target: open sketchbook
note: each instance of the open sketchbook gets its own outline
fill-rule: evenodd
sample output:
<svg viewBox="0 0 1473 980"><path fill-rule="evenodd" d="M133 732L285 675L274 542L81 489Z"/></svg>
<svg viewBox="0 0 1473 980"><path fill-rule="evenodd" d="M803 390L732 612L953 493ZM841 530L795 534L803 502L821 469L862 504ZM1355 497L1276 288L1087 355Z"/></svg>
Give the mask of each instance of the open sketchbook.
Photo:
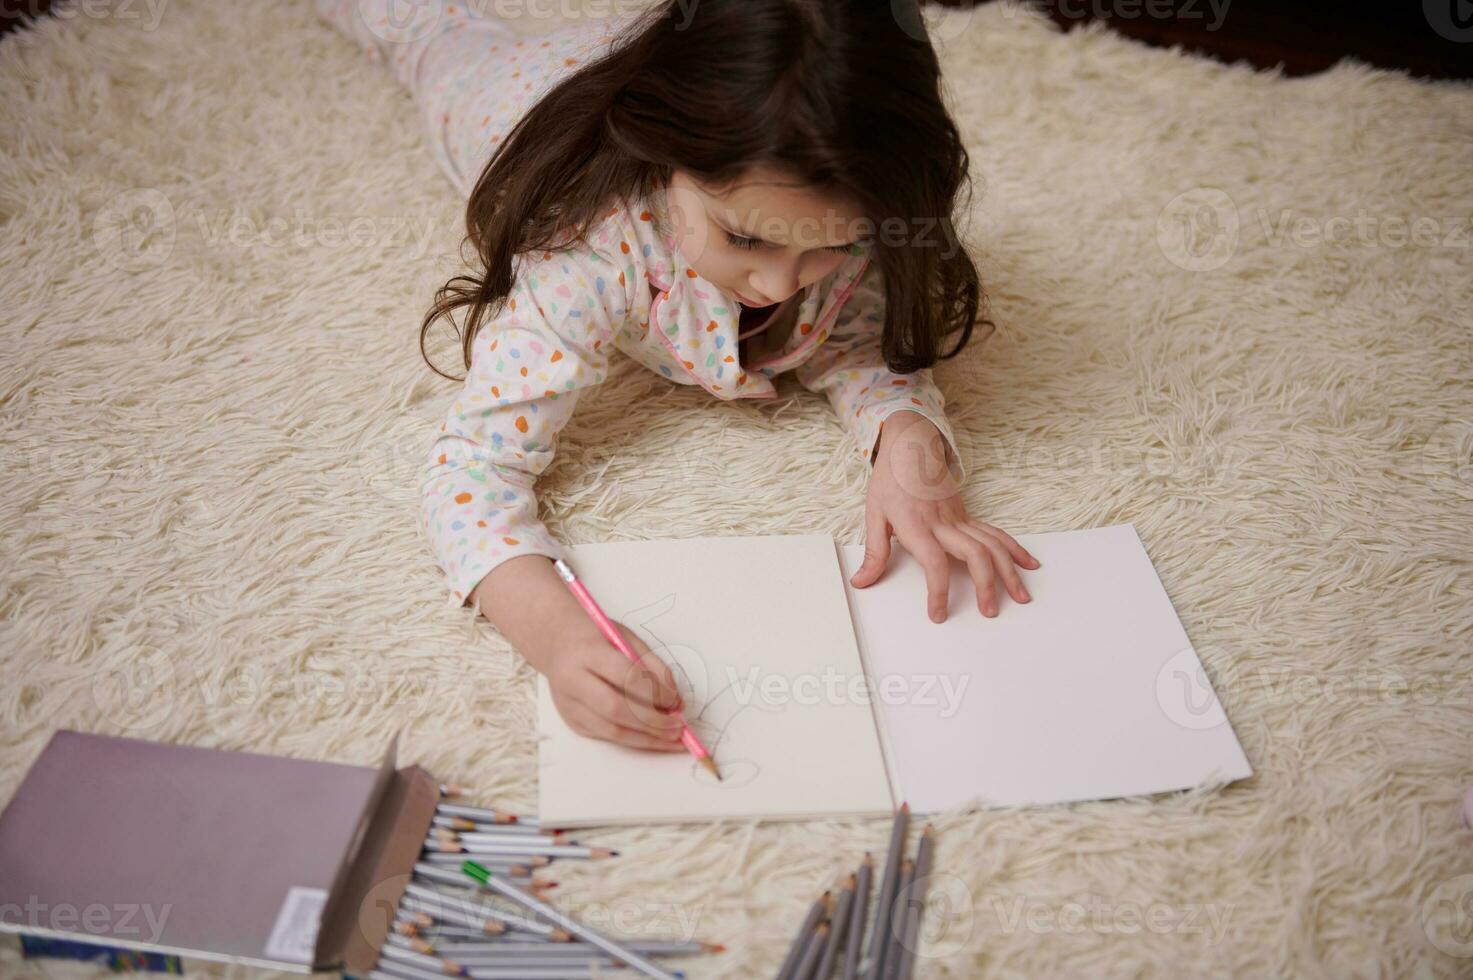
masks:
<svg viewBox="0 0 1473 980"><path fill-rule="evenodd" d="M638 634L674 670L687 702L686 718L712 752L725 777L719 784L687 755L644 752L577 735L566 726L539 676L539 815L548 825L579 826L737 818L783 819L887 814L905 800L917 814L968 806L1043 804L1172 791L1247 777L1253 773L1134 528L1128 524L1086 530L1016 535L1042 566L1020 572L1033 600L1020 605L998 588L999 615L982 617L967 567L953 559L947 621L928 619L924 570L896 541L882 579L864 590L848 585L863 559L863 545L838 545L827 535L738 536L571 545L572 566L608 615Z"/></svg>

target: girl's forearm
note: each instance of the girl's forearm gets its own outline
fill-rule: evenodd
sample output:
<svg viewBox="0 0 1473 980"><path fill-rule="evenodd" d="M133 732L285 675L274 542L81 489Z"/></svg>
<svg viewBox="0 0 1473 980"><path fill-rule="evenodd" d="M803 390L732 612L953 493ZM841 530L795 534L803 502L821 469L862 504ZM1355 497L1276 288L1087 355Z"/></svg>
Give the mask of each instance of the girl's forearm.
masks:
<svg viewBox="0 0 1473 980"><path fill-rule="evenodd" d="M570 624L576 624L584 614L576 599L559 577L550 558L539 554L524 554L503 562L481 579L473 593L481 611L535 670L545 674L549 661L560 647L559 639Z"/></svg>

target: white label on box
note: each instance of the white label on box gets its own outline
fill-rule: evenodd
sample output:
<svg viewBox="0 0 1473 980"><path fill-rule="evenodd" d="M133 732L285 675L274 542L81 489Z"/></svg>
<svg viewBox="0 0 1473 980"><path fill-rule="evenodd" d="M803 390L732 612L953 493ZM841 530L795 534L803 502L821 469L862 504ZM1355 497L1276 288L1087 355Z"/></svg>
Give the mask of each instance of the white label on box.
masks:
<svg viewBox="0 0 1473 980"><path fill-rule="evenodd" d="M317 935L320 927L321 917L328 895L324 889L292 886L279 912L265 948L267 958L308 965L313 964Z"/></svg>

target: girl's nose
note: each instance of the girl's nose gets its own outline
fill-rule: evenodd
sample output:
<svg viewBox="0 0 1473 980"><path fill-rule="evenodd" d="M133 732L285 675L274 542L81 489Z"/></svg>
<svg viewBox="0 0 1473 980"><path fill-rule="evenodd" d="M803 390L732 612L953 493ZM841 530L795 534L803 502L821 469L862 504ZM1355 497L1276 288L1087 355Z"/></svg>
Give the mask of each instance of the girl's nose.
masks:
<svg viewBox="0 0 1473 980"><path fill-rule="evenodd" d="M770 299L776 302L781 302L797 291L801 285L798 264L790 263L775 269L757 273L751 280L753 291L760 297Z"/></svg>

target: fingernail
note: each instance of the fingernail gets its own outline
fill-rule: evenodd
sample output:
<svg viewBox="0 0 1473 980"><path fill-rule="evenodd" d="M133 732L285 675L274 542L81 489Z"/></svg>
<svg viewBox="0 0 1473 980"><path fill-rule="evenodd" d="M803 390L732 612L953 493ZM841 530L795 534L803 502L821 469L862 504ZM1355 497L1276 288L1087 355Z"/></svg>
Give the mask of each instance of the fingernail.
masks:
<svg viewBox="0 0 1473 980"><path fill-rule="evenodd" d="M990 617L995 616L997 612L997 608L994 602L988 602L986 605L986 615Z"/></svg>
<svg viewBox="0 0 1473 980"><path fill-rule="evenodd" d="M1022 597L1022 601L1027 602L1031 601L1031 595L1026 588L1022 588L1021 591Z"/></svg>

